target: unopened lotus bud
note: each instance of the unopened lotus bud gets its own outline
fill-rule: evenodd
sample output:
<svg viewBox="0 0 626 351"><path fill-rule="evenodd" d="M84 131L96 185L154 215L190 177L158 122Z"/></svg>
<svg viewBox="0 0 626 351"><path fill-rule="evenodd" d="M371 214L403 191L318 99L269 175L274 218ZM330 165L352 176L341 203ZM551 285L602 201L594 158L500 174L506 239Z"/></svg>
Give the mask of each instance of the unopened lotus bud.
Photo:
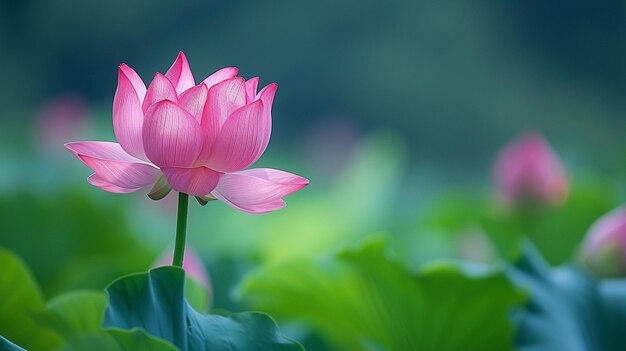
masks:
<svg viewBox="0 0 626 351"><path fill-rule="evenodd" d="M626 276L626 207L621 207L605 215L599 219L590 227L583 245L582 254L583 262L591 271L600 276L607 277Z"/></svg>
<svg viewBox="0 0 626 351"><path fill-rule="evenodd" d="M500 196L504 203L512 207L522 207L528 205L542 205L553 206L561 204L566 200L569 190L569 182L559 158L544 138L536 133L527 133L515 139L505 146L498 156L495 165L495 181Z"/></svg>

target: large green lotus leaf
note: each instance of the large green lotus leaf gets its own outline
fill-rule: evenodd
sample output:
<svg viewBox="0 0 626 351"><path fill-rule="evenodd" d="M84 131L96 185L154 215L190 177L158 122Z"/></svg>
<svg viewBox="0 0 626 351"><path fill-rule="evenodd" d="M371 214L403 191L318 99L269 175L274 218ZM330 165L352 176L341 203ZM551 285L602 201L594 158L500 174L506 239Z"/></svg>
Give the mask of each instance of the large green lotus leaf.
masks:
<svg viewBox="0 0 626 351"><path fill-rule="evenodd" d="M107 288L108 303L103 326L130 329L138 327L142 328L152 335L171 342L183 351L220 350L302 350L299 344L282 336L273 320L267 315L260 313L239 313L228 316L212 315L204 315L193 310L184 298L184 271L175 267L160 267L145 273L132 275L119 279Z"/></svg>
<svg viewBox="0 0 626 351"><path fill-rule="evenodd" d="M247 277L240 289L241 296L255 308L292 321L302 321L313 327L336 350L431 350L435 351L458 350L506 350L512 348L513 328L508 314L512 307L522 302L524 297L507 279L504 274L496 272L471 272L453 264L439 264L414 273L386 255L384 239L375 239L360 247L323 260L300 260L263 268Z"/></svg>
<svg viewBox="0 0 626 351"><path fill-rule="evenodd" d="M35 316L38 323L47 326L55 331L65 339L68 339L75 335L80 333L100 330L106 305L106 299L103 292L81 291L67 293L54 298L47 303L45 310Z"/></svg>
<svg viewBox="0 0 626 351"><path fill-rule="evenodd" d="M79 333L70 338L64 346L57 351L83 351L87 350L102 351L179 351L175 346L165 341L147 334L144 330L136 328L131 330L124 330L112 329Z"/></svg>
<svg viewBox="0 0 626 351"><path fill-rule="evenodd" d="M110 351L175 351L177 348L163 340L153 337L138 329L130 330L102 330L101 325L106 303L105 294L98 292L78 291L64 294L54 298L44 308L43 304L39 305L41 310L33 314L33 318L41 328L32 327L36 331L29 335L36 339L42 337L41 329L49 334L53 330L64 339L65 343L60 349L67 351L71 350L82 351L87 350ZM48 346L24 342L25 347L30 351L39 350L57 350L58 343ZM8 351L23 350L5 339L0 339L0 351ZM0 253L0 263L2 263L2 257ZM9 314L1 316L14 316ZM55 340L59 339L55 335Z"/></svg>
<svg viewBox="0 0 626 351"><path fill-rule="evenodd" d="M0 351L27 351L22 348L9 341L1 336L0 337Z"/></svg>
<svg viewBox="0 0 626 351"><path fill-rule="evenodd" d="M37 285L29 271L19 258L7 250L0 248L0 334L18 345L31 351L48 350L60 344L61 340L52 330L36 324L32 317L44 309L44 304L42 296Z"/></svg>
<svg viewBox="0 0 626 351"><path fill-rule="evenodd" d="M518 313L518 329L516 344L520 350L545 351L560 350L611 351L625 350L626 338L623 329L626 324L626 279L616 280L595 281L578 268L573 266L567 266L551 269L535 248L527 243L523 255L510 272L511 278L521 286L529 290L532 294L527 306Z"/></svg>

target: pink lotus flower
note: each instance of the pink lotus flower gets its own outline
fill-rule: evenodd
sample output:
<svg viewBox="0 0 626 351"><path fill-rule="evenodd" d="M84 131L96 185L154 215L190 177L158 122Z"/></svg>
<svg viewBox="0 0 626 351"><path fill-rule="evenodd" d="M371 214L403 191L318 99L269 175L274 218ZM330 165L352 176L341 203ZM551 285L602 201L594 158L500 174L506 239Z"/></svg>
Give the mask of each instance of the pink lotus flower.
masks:
<svg viewBox="0 0 626 351"><path fill-rule="evenodd" d="M124 63L119 66L118 85L113 104L113 127L118 143L93 141L67 143L66 147L95 172L87 180L94 186L113 193L130 193L154 184L149 196L156 200L164 197L171 189L196 196L201 203L215 199L222 201L238 210L250 213L266 213L285 207L283 197L301 189L308 184L308 179L280 170L263 168L243 170L258 160L268 145L271 132L271 109L277 86L274 82L257 92L258 77L247 80L237 76L239 70L234 67L223 68L196 85L185 55L181 52L166 74L157 73L147 89L138 74Z"/></svg>
<svg viewBox="0 0 626 351"><path fill-rule="evenodd" d="M530 204L559 205L568 197L569 183L558 157L542 136L536 133L527 133L514 140L501 151L495 163L495 179L500 195L506 204L516 206Z"/></svg>
<svg viewBox="0 0 626 351"><path fill-rule="evenodd" d="M605 215L596 221L591 227L588 232L582 249L583 261L594 272L602 276L622 276L626 275L626 208L622 207L615 210Z"/></svg>

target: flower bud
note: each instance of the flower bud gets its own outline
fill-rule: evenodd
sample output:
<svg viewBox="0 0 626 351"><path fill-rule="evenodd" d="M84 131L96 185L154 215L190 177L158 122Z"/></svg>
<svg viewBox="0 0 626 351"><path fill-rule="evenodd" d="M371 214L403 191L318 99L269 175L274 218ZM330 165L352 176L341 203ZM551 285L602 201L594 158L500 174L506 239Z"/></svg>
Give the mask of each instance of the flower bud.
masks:
<svg viewBox="0 0 626 351"><path fill-rule="evenodd" d="M201 260L196 252L191 247L187 246L185 249L185 253L182 267L188 276L194 279L203 286L211 293L212 293L210 278ZM153 267L169 266L172 262L174 253L170 252L166 255L163 255L154 265Z"/></svg>
<svg viewBox="0 0 626 351"><path fill-rule="evenodd" d="M88 105L80 96L72 95L65 95L56 98L46 103L41 107L37 121L36 128L36 144L44 151L49 152L51 147L55 147L60 144L74 138L80 138L90 124L90 113Z"/></svg>
<svg viewBox="0 0 626 351"><path fill-rule="evenodd" d="M591 271L600 276L607 277L626 276L626 207L621 207L605 215L599 219L590 227L583 245L582 254L582 258L584 263Z"/></svg>
<svg viewBox="0 0 626 351"><path fill-rule="evenodd" d="M537 133L527 133L511 141L499 154L495 163L495 181L501 198L506 205L514 207L523 207L529 205L541 205L554 206L563 203L567 197L569 189L569 183L564 170L558 157L543 137Z"/></svg>

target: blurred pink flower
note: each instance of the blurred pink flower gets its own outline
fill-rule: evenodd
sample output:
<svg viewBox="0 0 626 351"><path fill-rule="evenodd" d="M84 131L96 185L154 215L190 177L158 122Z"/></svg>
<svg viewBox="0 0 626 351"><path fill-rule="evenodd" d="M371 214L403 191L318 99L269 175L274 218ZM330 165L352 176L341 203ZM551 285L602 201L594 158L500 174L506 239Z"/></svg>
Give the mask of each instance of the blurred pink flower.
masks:
<svg viewBox="0 0 626 351"><path fill-rule="evenodd" d="M85 101L77 95L64 95L53 99L41 106L37 122L37 133L36 137L37 143L45 150L64 142L70 138L77 137L89 124L89 109Z"/></svg>
<svg viewBox="0 0 626 351"><path fill-rule="evenodd" d="M149 196L155 200L163 198L172 189L198 197L199 201L220 200L240 211L251 213L267 213L286 206L282 198L301 189L308 184L308 179L280 170L261 168L244 170L261 156L269 143L271 131L271 109L277 86L274 82L257 92L259 77L247 80L237 76L239 70L234 67L222 68L196 85L185 55L181 52L166 74L157 73L148 88L133 69L122 63L119 68L118 85L113 104L113 127L118 143L93 141L67 143L66 147L95 172L87 179L91 184L106 191L117 193L129 193L154 184Z"/></svg>
<svg viewBox="0 0 626 351"><path fill-rule="evenodd" d="M193 278L203 286L212 294L212 287L209 276L201 260L196 252L191 247L187 246L185 249L185 255L183 259L182 267L189 276ZM170 249L168 254L161 257L152 267L170 266L172 262L173 254Z"/></svg>
<svg viewBox="0 0 626 351"><path fill-rule="evenodd" d="M604 276L621 276L626 275L626 207L621 207L601 217L590 227L583 245L582 253L585 264L593 271Z"/></svg>
<svg viewBox="0 0 626 351"><path fill-rule="evenodd" d="M495 179L498 190L502 198L507 205L517 206L531 204L558 205L566 200L569 189L569 183L564 170L558 157L543 137L537 133L526 133L509 143L500 153L495 164Z"/></svg>

